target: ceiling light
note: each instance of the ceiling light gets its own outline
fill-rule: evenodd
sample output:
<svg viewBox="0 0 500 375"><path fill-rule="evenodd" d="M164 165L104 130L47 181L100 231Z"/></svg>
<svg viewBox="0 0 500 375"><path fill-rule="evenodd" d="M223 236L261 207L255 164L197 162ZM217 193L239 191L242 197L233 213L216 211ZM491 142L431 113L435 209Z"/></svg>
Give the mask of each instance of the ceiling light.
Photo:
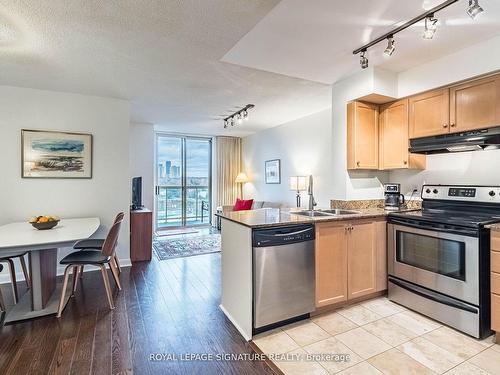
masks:
<svg viewBox="0 0 500 375"><path fill-rule="evenodd" d="M235 124L241 125L243 122L243 120L248 120L249 116L249 110L255 107L256 106L252 104L248 104L245 106L233 113L229 113L231 114L222 120L224 120L224 128L227 128L229 124L232 126L237 125Z"/></svg>
<svg viewBox="0 0 500 375"><path fill-rule="evenodd" d="M368 68L368 63L369 65L368 59L365 55L366 51L362 51L360 55L360 64L362 69Z"/></svg>
<svg viewBox="0 0 500 375"><path fill-rule="evenodd" d="M395 49L395 41L393 37L394 36L390 36L386 39L388 40L388 44L384 52L384 53L386 56L390 56L394 53Z"/></svg>
<svg viewBox="0 0 500 375"><path fill-rule="evenodd" d="M425 18L425 24L423 36L424 39L433 39L433 37L437 29L437 24L438 20L433 16L435 15L429 15L429 16Z"/></svg>
<svg viewBox="0 0 500 375"><path fill-rule="evenodd" d="M484 9L479 5L478 0L469 0L469 4L467 10L467 14L473 19L475 19L477 15L478 15L484 11Z"/></svg>

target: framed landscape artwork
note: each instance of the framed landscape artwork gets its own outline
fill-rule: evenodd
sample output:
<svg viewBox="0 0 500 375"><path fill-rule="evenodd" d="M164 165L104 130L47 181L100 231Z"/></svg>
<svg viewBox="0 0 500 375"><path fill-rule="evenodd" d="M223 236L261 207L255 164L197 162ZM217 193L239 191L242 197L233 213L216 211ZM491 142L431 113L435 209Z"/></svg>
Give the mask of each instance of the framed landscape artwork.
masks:
<svg viewBox="0 0 500 375"><path fill-rule="evenodd" d="M265 161L265 174L266 184L280 184L281 182L281 176L280 159L274 159L276 160L271 160Z"/></svg>
<svg viewBox="0 0 500 375"><path fill-rule="evenodd" d="M51 131L31 130L22 129L21 133L22 167L22 178L92 178L92 134Z"/></svg>

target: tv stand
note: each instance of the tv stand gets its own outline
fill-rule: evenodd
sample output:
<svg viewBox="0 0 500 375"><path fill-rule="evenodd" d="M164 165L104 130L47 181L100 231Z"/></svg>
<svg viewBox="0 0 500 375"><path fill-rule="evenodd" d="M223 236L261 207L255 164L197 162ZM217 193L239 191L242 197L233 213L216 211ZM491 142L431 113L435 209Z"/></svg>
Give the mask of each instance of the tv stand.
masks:
<svg viewBox="0 0 500 375"><path fill-rule="evenodd" d="M149 261L152 259L152 243L153 235L152 231L153 227L152 220L152 211L146 208L141 208L137 209L131 209L130 214L130 258L132 262Z"/></svg>

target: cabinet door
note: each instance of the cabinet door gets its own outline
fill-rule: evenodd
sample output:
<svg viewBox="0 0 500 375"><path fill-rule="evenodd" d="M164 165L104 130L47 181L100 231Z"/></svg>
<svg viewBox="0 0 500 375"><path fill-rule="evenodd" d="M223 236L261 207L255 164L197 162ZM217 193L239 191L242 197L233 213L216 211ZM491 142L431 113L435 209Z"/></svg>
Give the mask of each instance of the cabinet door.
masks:
<svg viewBox="0 0 500 375"><path fill-rule="evenodd" d="M450 88L450 132L456 132L484 128L498 125L500 122L500 76L497 75L469 82L456 86Z"/></svg>
<svg viewBox="0 0 500 375"><path fill-rule="evenodd" d="M348 169L378 169L378 145L379 141L378 134L378 106L373 104L358 102L348 103L347 120L348 118L348 142L347 146L348 150Z"/></svg>
<svg viewBox="0 0 500 375"><path fill-rule="evenodd" d="M408 156L408 99L404 99L393 103L381 106L380 111L380 156L379 161L380 165L380 169L385 169L408 168L409 161Z"/></svg>
<svg viewBox="0 0 500 375"><path fill-rule="evenodd" d="M449 88L436 90L415 96L409 98L409 112L410 134L410 138L416 138L449 133Z"/></svg>
<svg viewBox="0 0 500 375"><path fill-rule="evenodd" d="M316 224L316 239L315 243L316 249L316 307L320 307L347 300L347 228L344 224L334 223L325 223L323 224Z"/></svg>
<svg viewBox="0 0 500 375"><path fill-rule="evenodd" d="M375 242L375 226L373 222L370 223L354 224L349 232L348 237L348 299L352 299L360 297L367 294L374 293L377 288L376 274L377 258Z"/></svg>

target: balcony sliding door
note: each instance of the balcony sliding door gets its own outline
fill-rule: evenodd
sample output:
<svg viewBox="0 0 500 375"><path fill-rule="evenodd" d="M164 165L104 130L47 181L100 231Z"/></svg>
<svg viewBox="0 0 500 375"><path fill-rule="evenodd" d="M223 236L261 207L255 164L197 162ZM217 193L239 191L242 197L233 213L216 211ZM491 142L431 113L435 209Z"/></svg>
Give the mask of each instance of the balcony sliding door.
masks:
<svg viewBox="0 0 500 375"><path fill-rule="evenodd" d="M179 136L174 136L158 134L156 140L157 144L156 167L156 230L180 227L210 224L211 216L211 139Z"/></svg>

